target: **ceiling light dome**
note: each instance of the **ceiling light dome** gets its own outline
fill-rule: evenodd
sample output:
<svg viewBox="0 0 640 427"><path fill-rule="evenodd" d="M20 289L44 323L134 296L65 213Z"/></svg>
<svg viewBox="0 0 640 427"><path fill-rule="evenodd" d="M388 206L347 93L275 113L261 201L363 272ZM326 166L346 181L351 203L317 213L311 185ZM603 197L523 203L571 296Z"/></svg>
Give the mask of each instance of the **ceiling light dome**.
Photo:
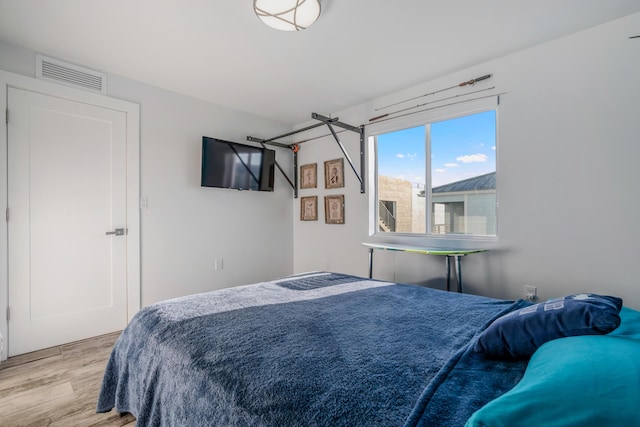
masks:
<svg viewBox="0 0 640 427"><path fill-rule="evenodd" d="M256 14L264 23L273 28L284 31L297 31L305 29L315 22L319 17L321 9L319 0L254 0L254 10Z"/></svg>

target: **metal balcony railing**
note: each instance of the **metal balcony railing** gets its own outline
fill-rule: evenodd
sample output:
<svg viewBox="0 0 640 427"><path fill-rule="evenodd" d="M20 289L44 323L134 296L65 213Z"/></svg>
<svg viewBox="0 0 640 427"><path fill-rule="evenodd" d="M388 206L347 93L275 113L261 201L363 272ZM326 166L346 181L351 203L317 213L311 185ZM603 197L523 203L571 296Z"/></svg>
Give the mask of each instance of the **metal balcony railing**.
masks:
<svg viewBox="0 0 640 427"><path fill-rule="evenodd" d="M395 232L396 228L396 219L394 215L388 209L383 201L379 201L379 219L385 226L389 232Z"/></svg>

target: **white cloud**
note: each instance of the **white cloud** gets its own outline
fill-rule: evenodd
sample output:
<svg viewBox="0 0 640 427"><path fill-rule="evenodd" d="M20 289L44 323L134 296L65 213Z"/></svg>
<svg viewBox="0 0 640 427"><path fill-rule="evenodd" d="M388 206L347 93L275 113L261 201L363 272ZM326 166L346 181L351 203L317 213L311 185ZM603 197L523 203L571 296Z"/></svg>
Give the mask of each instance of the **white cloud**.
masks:
<svg viewBox="0 0 640 427"><path fill-rule="evenodd" d="M447 163L446 162L445 167L458 167L460 166L456 163Z"/></svg>
<svg viewBox="0 0 640 427"><path fill-rule="evenodd" d="M398 158L415 158L417 157L417 153L406 153L408 154L401 153L397 153L396 156Z"/></svg>
<svg viewBox="0 0 640 427"><path fill-rule="evenodd" d="M492 146L491 149L495 151L496 150L496 146Z"/></svg>
<svg viewBox="0 0 640 427"><path fill-rule="evenodd" d="M460 156L455 159L464 163L477 163L486 162L487 160L487 155L478 153L479 154Z"/></svg>
<svg viewBox="0 0 640 427"><path fill-rule="evenodd" d="M441 173L445 173L446 171L446 169L444 169L438 168L440 169L435 169L435 172Z"/></svg>

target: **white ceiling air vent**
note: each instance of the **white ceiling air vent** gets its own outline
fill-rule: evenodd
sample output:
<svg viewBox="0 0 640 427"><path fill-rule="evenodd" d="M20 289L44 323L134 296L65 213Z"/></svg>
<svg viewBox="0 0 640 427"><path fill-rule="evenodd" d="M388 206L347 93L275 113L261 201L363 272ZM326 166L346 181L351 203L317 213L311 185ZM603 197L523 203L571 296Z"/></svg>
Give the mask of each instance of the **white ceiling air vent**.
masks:
<svg viewBox="0 0 640 427"><path fill-rule="evenodd" d="M53 81L78 88L107 94L107 75L103 73L51 58L40 55L36 55L36 78Z"/></svg>

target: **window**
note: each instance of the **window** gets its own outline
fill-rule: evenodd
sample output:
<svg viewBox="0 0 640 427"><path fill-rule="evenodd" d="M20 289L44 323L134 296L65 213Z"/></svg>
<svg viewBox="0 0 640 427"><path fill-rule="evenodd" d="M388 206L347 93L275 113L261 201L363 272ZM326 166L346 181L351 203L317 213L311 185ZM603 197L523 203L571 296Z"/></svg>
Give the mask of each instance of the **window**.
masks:
<svg viewBox="0 0 640 427"><path fill-rule="evenodd" d="M369 138L376 154L376 182L374 220L371 227L377 233L423 234L445 236L496 236L496 108L489 109L443 119L422 117L422 122L417 125L388 130L379 126Z"/></svg>

